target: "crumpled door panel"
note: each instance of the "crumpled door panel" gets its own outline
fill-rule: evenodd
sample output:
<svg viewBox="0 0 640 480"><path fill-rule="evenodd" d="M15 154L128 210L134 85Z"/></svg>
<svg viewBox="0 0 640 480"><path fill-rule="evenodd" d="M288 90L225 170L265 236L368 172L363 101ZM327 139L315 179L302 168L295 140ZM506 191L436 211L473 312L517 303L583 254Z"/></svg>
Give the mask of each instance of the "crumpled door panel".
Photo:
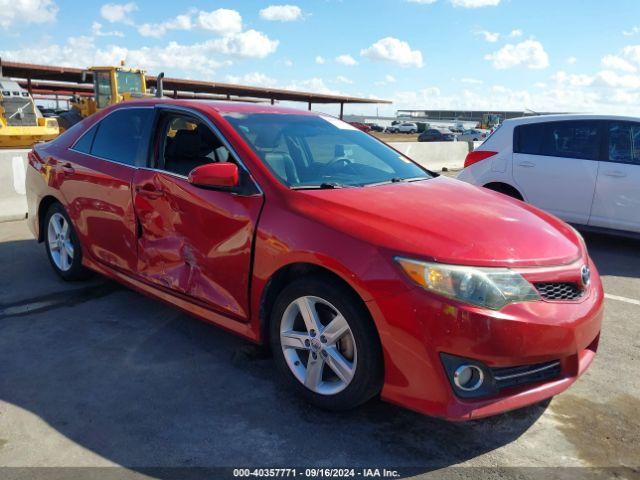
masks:
<svg viewBox="0 0 640 480"><path fill-rule="evenodd" d="M248 322L249 314L249 299L248 295L253 236L263 200L262 195L246 196L195 187L182 178L152 170L139 170L134 180L134 205L139 224L138 241L138 274L147 280L206 303L224 313Z"/></svg>

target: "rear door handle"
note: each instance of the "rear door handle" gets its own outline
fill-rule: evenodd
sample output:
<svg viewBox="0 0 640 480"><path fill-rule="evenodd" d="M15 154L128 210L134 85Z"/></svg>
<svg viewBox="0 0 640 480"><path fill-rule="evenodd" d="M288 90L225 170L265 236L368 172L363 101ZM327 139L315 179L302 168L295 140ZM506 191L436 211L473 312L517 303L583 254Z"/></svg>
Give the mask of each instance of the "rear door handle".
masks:
<svg viewBox="0 0 640 480"><path fill-rule="evenodd" d="M531 168L535 167L536 164L532 162L527 161L523 161L519 163L519 166L527 168Z"/></svg>
<svg viewBox="0 0 640 480"><path fill-rule="evenodd" d="M626 177L626 173L619 171L605 171L604 170L603 175L611 177L619 178Z"/></svg>
<svg viewBox="0 0 640 480"><path fill-rule="evenodd" d="M161 197L164 195L163 191L155 189L152 185L147 184L143 186L136 186L136 192L142 196L152 199L156 199Z"/></svg>
<svg viewBox="0 0 640 480"><path fill-rule="evenodd" d="M67 175L71 175L75 173L75 170L71 164L72 163L67 162L66 163L62 165L61 169L64 174Z"/></svg>

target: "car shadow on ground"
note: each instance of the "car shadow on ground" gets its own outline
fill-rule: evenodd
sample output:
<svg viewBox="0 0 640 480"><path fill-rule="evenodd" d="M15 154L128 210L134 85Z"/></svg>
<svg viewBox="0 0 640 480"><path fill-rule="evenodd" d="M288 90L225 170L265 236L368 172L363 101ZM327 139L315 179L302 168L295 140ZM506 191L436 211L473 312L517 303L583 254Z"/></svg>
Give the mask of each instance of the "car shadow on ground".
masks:
<svg viewBox="0 0 640 480"><path fill-rule="evenodd" d="M373 466L411 467L416 474L466 461L509 443L524 433L543 414L548 402L484 420L465 423L447 423L376 400L350 412L330 413L313 408L282 386L271 358L262 350L218 328L199 321L161 303L100 279L62 295L63 301L43 302L39 296L0 305L0 400L29 411L76 444L116 464L143 471L146 467L327 466ZM6 447L22 430L1 432ZM15 277L30 276L29 268L11 271ZM0 243L0 258L6 248L25 247ZM47 440L35 439L34 445L46 449ZM42 453L41 458L57 458L57 452ZM41 305L32 311L25 305ZM51 282L57 281L50 271Z"/></svg>
<svg viewBox="0 0 640 480"><path fill-rule="evenodd" d="M640 238L638 239L624 237L590 232L582 232L589 252L597 267L600 274L632 278L640 278Z"/></svg>

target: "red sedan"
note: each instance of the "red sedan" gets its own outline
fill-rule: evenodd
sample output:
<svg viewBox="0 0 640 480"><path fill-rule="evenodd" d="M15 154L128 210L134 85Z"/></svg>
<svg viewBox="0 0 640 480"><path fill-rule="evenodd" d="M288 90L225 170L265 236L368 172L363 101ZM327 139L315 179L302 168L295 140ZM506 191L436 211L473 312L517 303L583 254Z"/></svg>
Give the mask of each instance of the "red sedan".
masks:
<svg viewBox="0 0 640 480"><path fill-rule="evenodd" d="M331 409L348 409L377 396L423 413L456 420L487 416L537 402L562 392L584 372L596 354L603 310L603 288L579 233L557 218L506 196L431 173L378 140L333 117L303 111L253 104L166 100L144 100L116 105L88 118L53 141L37 145L30 154L27 180L30 226L37 239L44 243L54 270L65 280L77 280L91 269L255 342L269 343L285 381L315 405Z"/></svg>

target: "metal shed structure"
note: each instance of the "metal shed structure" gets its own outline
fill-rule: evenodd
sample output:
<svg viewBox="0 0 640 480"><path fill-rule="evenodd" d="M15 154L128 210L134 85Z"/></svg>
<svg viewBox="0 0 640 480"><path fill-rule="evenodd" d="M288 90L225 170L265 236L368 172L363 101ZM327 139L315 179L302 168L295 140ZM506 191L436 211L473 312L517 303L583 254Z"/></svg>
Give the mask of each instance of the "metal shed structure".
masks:
<svg viewBox="0 0 640 480"><path fill-rule="evenodd" d="M344 104L391 104L387 100L325 94L264 87L258 87L235 84L164 77L163 84L165 95L177 98L198 98L259 101L290 101L307 103L310 111L312 104L340 104L340 118L343 118ZM93 94L93 73L80 68L63 66L41 65L4 61L0 60L0 71L2 76L18 79L20 84L32 94L70 96L74 95L89 96ZM157 76L147 75L147 86L152 88L157 86ZM86 72L84 81L82 72Z"/></svg>

